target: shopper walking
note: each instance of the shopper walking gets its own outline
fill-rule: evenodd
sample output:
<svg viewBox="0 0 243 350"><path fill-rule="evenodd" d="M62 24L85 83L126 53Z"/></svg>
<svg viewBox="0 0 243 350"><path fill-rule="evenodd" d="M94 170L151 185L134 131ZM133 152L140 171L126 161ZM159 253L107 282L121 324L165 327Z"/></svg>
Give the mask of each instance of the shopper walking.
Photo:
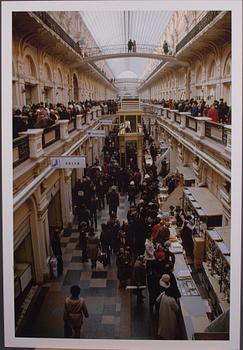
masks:
<svg viewBox="0 0 243 350"><path fill-rule="evenodd" d="M157 299L160 305L159 308L159 315L158 334L158 338L166 340L176 340L179 326L178 321L177 314L178 316L179 307L174 297L173 291L170 287L170 279L168 275L163 275L160 283L161 287L163 287L165 291L162 292Z"/></svg>
<svg viewBox="0 0 243 350"><path fill-rule="evenodd" d="M90 258L91 262L91 267L92 269L96 269L98 256L99 252L99 239L97 235L95 233L93 228L91 227L88 234L87 243L87 247L88 257Z"/></svg>
<svg viewBox="0 0 243 350"><path fill-rule="evenodd" d="M64 304L64 337L71 337L80 338L81 329L83 322L83 317L88 318L89 316L85 301L83 298L79 297L80 293L80 287L76 285L73 285L70 290L71 296L67 297Z"/></svg>

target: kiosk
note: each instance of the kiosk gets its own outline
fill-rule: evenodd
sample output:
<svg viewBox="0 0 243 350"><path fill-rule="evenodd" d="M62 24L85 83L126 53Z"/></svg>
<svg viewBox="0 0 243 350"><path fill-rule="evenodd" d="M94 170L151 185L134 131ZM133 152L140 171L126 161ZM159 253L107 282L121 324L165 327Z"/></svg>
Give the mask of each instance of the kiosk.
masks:
<svg viewBox="0 0 243 350"><path fill-rule="evenodd" d="M140 108L140 104L139 99L134 98L127 98L122 100L119 107L118 114L119 123L120 127L118 137L119 135L120 157L120 165L124 168L129 166L133 168L138 167L141 171L143 163L143 142L144 136L142 124L142 117L144 114L143 110Z"/></svg>

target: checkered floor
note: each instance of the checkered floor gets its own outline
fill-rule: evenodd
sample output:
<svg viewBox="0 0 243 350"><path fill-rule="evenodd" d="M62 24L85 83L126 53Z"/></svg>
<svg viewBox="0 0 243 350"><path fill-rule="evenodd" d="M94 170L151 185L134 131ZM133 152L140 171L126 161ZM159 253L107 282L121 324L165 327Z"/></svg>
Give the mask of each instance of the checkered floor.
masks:
<svg viewBox="0 0 243 350"><path fill-rule="evenodd" d="M90 316L84 322L81 332L81 337L88 339L92 338L129 339L156 339L156 333L155 320L149 315L148 306L148 297L146 297L144 304L138 308L135 297L129 291L119 290L118 285L115 260L115 256L112 256L112 262L111 266L104 268L102 264L98 263L96 271L92 271L90 261L86 263L82 263L81 257L82 253L79 247L78 242L79 233L76 225L74 224L70 233L64 235L61 239L61 244L63 256L64 270L63 276L45 285L47 292L40 310L36 315L34 322L26 328L29 330L25 336L36 337L58 338L63 337L63 306L65 297L69 295L71 285L78 284L81 288L81 296L85 298ZM127 198L123 196L120 200L120 204L117 215L121 221L126 217L128 206ZM98 214L98 235L100 232L101 224L107 221L108 217L108 206Z"/></svg>

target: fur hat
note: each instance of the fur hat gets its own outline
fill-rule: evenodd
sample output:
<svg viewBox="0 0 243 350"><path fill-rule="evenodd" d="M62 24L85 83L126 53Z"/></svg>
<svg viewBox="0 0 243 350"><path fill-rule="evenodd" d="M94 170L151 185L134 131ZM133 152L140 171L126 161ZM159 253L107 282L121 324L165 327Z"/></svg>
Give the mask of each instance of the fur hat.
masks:
<svg viewBox="0 0 243 350"><path fill-rule="evenodd" d="M171 285L169 281L170 281L170 276L168 274L164 274L164 276L163 274L159 282L160 286L167 289L171 286L169 285Z"/></svg>

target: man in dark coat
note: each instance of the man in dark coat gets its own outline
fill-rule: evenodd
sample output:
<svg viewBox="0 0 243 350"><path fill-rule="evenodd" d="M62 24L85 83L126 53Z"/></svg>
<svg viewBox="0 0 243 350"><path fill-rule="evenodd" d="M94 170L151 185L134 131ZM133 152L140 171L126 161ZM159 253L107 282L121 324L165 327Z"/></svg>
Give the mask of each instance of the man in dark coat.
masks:
<svg viewBox="0 0 243 350"><path fill-rule="evenodd" d="M51 242L52 250L57 260L57 272L58 276L61 276L63 273L63 263L61 246L60 241L60 233L59 229L55 229L51 237Z"/></svg>
<svg viewBox="0 0 243 350"><path fill-rule="evenodd" d="M146 286L146 269L144 259L144 257L139 255L134 265L134 285L137 286L137 292L136 290L137 298L137 303L140 304L144 298L143 294L142 293L142 286Z"/></svg>
<svg viewBox="0 0 243 350"><path fill-rule="evenodd" d="M112 186L112 190L109 194L108 200L109 208L109 215L113 214L112 213L113 211L116 215L117 213L117 208L119 205L119 195L116 191L116 186Z"/></svg>

